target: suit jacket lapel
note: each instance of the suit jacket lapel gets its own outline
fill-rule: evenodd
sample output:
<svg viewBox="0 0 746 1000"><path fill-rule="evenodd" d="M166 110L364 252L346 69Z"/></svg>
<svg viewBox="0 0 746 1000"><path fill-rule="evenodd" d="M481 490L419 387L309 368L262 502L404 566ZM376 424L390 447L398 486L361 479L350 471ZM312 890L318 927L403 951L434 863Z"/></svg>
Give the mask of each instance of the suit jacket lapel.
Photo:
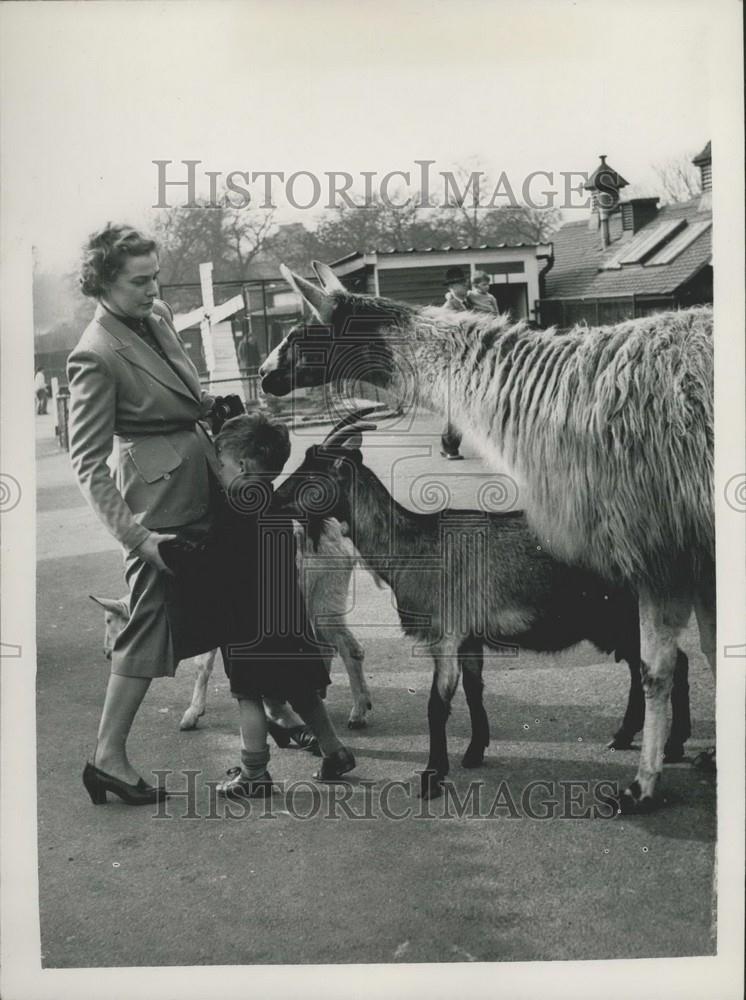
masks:
<svg viewBox="0 0 746 1000"><path fill-rule="evenodd" d="M171 330L166 322L152 313L146 320L150 329L166 355L180 377L197 400L201 400L201 391L198 375L176 334Z"/></svg>
<svg viewBox="0 0 746 1000"><path fill-rule="evenodd" d="M128 362L142 369L166 387L191 399L200 399L198 380L192 378L182 380L169 363L162 358L125 324L99 304L96 311L95 318L119 343L117 350ZM174 356L174 348L169 344L165 345L163 341L170 338L167 333L160 333L160 323L151 323L149 328L158 327L154 333L170 359ZM194 387L196 381L196 392Z"/></svg>

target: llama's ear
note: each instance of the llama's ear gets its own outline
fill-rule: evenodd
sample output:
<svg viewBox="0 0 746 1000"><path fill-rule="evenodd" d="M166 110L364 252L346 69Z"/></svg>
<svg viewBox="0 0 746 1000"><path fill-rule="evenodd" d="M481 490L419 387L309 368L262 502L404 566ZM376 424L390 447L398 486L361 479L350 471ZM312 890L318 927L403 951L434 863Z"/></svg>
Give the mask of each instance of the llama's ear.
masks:
<svg viewBox="0 0 746 1000"><path fill-rule="evenodd" d="M312 311L314 321L324 324L328 323L331 318L333 308L333 304L330 298L324 291L300 276L293 273L282 263L280 269L282 276L299 296L304 307L309 306Z"/></svg>
<svg viewBox="0 0 746 1000"><path fill-rule="evenodd" d="M346 292L346 289L332 269L325 263L317 261L312 261L313 268L323 288L327 293L340 292Z"/></svg>

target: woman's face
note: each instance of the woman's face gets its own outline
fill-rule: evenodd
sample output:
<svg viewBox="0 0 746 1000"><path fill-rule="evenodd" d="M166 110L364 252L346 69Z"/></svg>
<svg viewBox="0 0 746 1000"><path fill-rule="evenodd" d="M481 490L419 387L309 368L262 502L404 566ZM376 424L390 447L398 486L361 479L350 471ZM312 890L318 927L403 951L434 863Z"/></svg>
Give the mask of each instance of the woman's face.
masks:
<svg viewBox="0 0 746 1000"><path fill-rule="evenodd" d="M114 281L106 288L103 298L115 312L137 319L143 318L151 313L154 300L158 294L157 278L159 271L158 258L154 251L149 254L126 257L124 265Z"/></svg>

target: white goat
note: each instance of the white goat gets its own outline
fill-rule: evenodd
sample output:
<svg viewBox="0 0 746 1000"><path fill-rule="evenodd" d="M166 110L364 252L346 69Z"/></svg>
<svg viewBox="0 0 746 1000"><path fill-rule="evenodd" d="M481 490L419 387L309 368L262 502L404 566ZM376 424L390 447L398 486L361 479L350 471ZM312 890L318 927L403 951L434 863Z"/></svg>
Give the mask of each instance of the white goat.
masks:
<svg viewBox="0 0 746 1000"><path fill-rule="evenodd" d="M305 597L309 616L319 641L331 649L325 657L329 669L337 651L346 666L353 697L353 702L347 728L356 729L366 727L366 714L372 707L371 697L363 672L364 650L345 622L350 579L356 558L355 548L338 521L332 518L324 521L317 548L299 525L295 525L295 532L300 585ZM194 664L197 671L191 702L180 721L180 730L195 729L199 719L205 712L207 688L218 650L212 650L182 662ZM129 618L128 597L116 599L91 597L105 610L104 654L109 660L116 639ZM265 699L265 709L271 721L279 722L288 710L279 703Z"/></svg>

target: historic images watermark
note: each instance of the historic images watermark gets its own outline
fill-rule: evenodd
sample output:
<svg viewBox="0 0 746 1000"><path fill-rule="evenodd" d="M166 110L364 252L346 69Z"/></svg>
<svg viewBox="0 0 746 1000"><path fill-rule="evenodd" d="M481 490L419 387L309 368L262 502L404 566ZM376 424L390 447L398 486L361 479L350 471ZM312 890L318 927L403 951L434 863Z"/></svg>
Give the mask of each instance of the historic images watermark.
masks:
<svg viewBox="0 0 746 1000"><path fill-rule="evenodd" d="M268 170L231 170L226 172L206 169L200 159L152 160L156 170L156 198L153 208L166 209L173 207L176 197L184 208L275 209L280 200L296 210L333 209L337 208L364 209L379 203L390 209L415 208L446 208L464 204L484 210L524 206L534 209L583 209L591 206L591 198L583 193L590 174L579 170L562 171L536 170L519 179L512 178L504 170L493 180L479 169L462 176L452 170L436 170L436 160L415 160L411 169L386 171L361 171L356 175L344 170L325 171L319 174L303 169L291 172ZM209 199L199 199L197 191L209 186Z"/></svg>
<svg viewBox="0 0 746 1000"><path fill-rule="evenodd" d="M261 798L227 799L217 793L218 781L206 780L200 789L201 770L153 770L160 784L167 788L169 797L158 803L154 818L158 820L179 819L197 820L254 819L277 819L282 816L296 820L399 821L415 819L428 820L574 820L609 819L618 814L619 782L604 779L595 781L539 779L520 784L503 779L496 784L471 780L463 790L447 779L442 784L442 796L432 799L419 798L419 781L407 780L367 781L322 785L306 780L275 782L273 795Z"/></svg>

